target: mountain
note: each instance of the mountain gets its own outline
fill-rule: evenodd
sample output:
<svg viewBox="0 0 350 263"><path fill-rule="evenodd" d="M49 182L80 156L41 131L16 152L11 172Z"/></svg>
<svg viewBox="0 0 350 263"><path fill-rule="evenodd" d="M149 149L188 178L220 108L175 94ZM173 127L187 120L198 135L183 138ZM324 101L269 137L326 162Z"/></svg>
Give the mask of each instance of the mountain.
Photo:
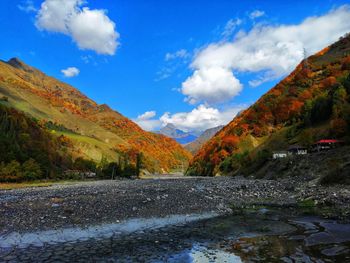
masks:
<svg viewBox="0 0 350 263"><path fill-rule="evenodd" d="M346 141L350 141L350 33L337 42L301 62L293 72L264 95L253 105L236 117L201 148L191 161L187 174L196 175L212 176L218 174L251 174L269 159L271 158L272 151L284 150L290 145L296 144L309 146L319 139L330 138L342 139Z"/></svg>
<svg viewBox="0 0 350 263"><path fill-rule="evenodd" d="M197 136L194 135L190 133L188 133L176 128L174 125L169 123L167 125L160 129L159 133L171 138L175 139L177 142L183 145L192 142L197 139Z"/></svg>
<svg viewBox="0 0 350 263"><path fill-rule="evenodd" d="M225 126L222 125L220 126L214 127L206 130L195 140L185 145L184 148L191 152L193 154L197 153L200 148L209 140L219 131Z"/></svg>
<svg viewBox="0 0 350 263"><path fill-rule="evenodd" d="M4 98L2 103L24 113L40 122L42 127L47 127L55 137L63 136L72 142L72 147L68 150L74 159L79 157L99 162L103 159L110 161L116 161L120 155L126 156L131 162L135 162L136 155L142 152L144 167L150 171L169 171L188 161L191 155L177 143L173 140L162 135L144 131L136 124L105 104L99 105L75 88L52 77L48 76L39 70L26 64L17 58L13 58L7 62L0 60L0 97Z"/></svg>

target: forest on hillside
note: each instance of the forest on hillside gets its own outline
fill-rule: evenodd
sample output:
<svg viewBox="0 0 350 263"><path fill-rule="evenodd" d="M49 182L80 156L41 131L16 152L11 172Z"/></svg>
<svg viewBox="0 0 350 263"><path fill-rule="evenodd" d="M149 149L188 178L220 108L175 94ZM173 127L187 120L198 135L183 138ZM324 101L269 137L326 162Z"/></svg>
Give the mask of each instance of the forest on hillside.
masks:
<svg viewBox="0 0 350 263"><path fill-rule="evenodd" d="M142 167L142 154L136 154L136 159L133 164L127 155L118 154L119 158L114 162L108 162L106 158L102 158L99 163L81 157L74 159L70 153L72 145L71 140L63 135L58 136L51 133L50 130L54 127L56 129L66 129L62 126L58 127L51 122L44 123L23 113L5 105L7 98L3 96L0 103L0 182L16 182L47 179L53 180L62 179L81 179L84 173L94 173L97 178L126 177L137 175Z"/></svg>
<svg viewBox="0 0 350 263"><path fill-rule="evenodd" d="M272 151L284 150L290 145L297 144L308 147L319 139L335 138L350 142L350 35L346 35L337 42L305 60L288 76L263 96L254 104L233 120L205 145L191 161L187 174L194 175L212 176L216 174L238 173L249 174L266 162L272 155Z"/></svg>

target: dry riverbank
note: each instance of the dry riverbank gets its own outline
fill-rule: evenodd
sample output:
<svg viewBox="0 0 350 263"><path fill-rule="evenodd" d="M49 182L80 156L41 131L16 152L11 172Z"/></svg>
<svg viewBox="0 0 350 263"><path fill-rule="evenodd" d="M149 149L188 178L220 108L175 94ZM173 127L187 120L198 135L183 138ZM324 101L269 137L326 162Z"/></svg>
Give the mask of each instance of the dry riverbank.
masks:
<svg viewBox="0 0 350 263"><path fill-rule="evenodd" d="M56 229L66 227L82 227L104 223L113 223L132 218L140 218L163 217L178 214L200 214L210 212L221 214L230 213L232 207L250 207L254 205L269 205L291 207L300 205L308 208L314 206L328 206L324 213L335 214L348 219L350 202L350 187L344 186L323 187L302 182L296 178L279 181L267 180L250 180L241 178L219 177L217 178L187 178L143 180L109 181L83 182L71 185L56 185L48 187L7 190L0 191L0 233L4 234L16 231L26 231Z"/></svg>

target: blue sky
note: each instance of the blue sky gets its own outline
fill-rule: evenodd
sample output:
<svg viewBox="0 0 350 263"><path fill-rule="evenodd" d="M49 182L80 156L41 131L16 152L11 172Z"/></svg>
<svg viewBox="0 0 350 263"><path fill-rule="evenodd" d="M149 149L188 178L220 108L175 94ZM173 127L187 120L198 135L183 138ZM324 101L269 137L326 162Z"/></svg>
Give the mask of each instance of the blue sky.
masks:
<svg viewBox="0 0 350 263"><path fill-rule="evenodd" d="M144 128L154 130L167 123L173 123L181 129L198 131L228 122L239 111L256 100L295 67L305 54L310 54L337 40L343 34L350 31L350 16L349 1L285 1L200 1L170 0L166 1L148 0L88 0L84 2L79 0L1 0L0 8L5 11L0 18L0 28L2 35L0 46L1 59L6 60L12 57L18 57L27 63L40 69L46 73L72 85L99 103L106 103L126 116L137 121ZM78 16L90 12L97 17L101 24L94 23L88 16ZM71 21L60 29L64 22L57 14L66 15ZM70 67L76 69L65 71L72 76L66 78L61 71ZM74 8L67 10L68 3Z"/></svg>

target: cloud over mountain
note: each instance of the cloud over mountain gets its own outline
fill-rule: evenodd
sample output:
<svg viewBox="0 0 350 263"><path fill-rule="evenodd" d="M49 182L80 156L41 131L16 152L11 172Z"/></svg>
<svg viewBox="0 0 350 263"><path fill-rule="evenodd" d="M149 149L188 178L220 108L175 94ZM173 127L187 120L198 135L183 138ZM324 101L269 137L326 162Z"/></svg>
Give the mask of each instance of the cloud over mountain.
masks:
<svg viewBox="0 0 350 263"><path fill-rule="evenodd" d="M201 50L194 58L191 65L193 72L192 76L188 77L182 84L182 93L186 96L189 103L197 103L204 102L208 104L221 103L230 99L238 95L243 86L235 75L235 72L252 72L257 74L256 78L250 81L250 86L257 86L264 82L281 77L288 73L303 59L305 50L308 53L313 53L319 50L335 41L341 36L350 31L350 8L347 4L320 16L315 16L307 18L299 24L287 25L256 24L249 32L239 31L233 41L223 41L210 44Z"/></svg>
<svg viewBox="0 0 350 263"><path fill-rule="evenodd" d="M208 107L204 105L200 105L189 112L180 112L172 114L169 112L164 113L159 119L154 118L156 115L155 111L148 111L143 114L139 115L134 121L144 129L150 131L154 131L168 124L173 124L177 128L187 132L200 132L210 128L216 127L220 125L224 125L231 121L233 117L237 115L239 112L245 108L245 105L239 105L232 107L226 108L222 110L212 107Z"/></svg>

